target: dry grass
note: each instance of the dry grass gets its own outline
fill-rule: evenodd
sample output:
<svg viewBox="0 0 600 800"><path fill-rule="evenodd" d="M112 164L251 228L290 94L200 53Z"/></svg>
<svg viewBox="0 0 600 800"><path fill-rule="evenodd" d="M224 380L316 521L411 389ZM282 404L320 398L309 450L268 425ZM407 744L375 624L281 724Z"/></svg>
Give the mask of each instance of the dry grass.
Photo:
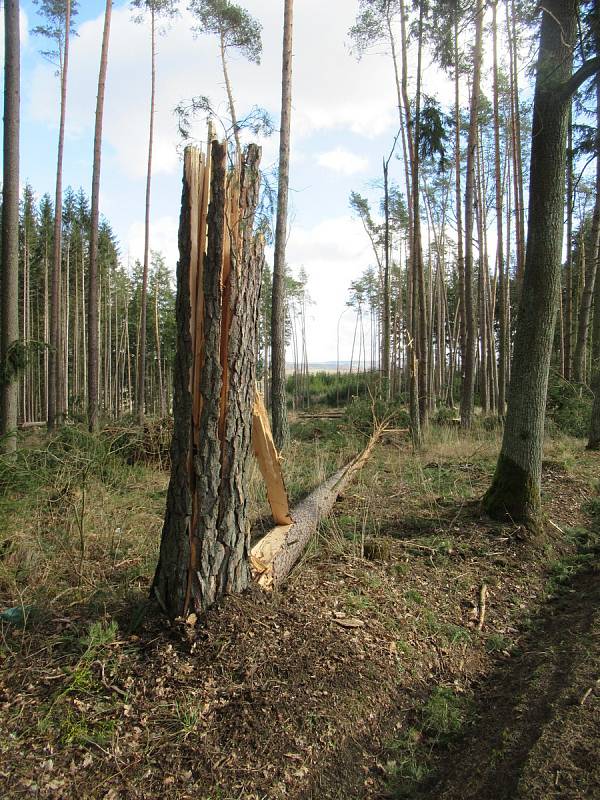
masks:
<svg viewBox="0 0 600 800"><path fill-rule="evenodd" d="M166 629L160 619L134 611L144 603L157 556L168 474L148 465L128 466L120 455L85 438L34 439L19 460L0 472L0 606L33 605L36 612L24 631L2 623L0 646L0 784L7 798L27 793L44 798L255 798L374 798L399 781L417 782L427 765L423 755L455 716L453 707L521 637L520 625L547 593L549 554L530 551L510 530L479 519L475 503L489 483L499 444L498 433L477 429L467 436L442 428L433 429L425 449L415 456L406 444L380 446L325 524L283 592L268 597L254 591L216 607L195 631ZM592 498L597 469L580 442L566 439L547 443L547 507L560 527L589 524L580 506ZM306 423L287 453L284 466L293 502L361 448L361 438L348 430L337 434ZM258 471L252 466L249 514L257 522L268 512ZM477 630L477 601L483 580L491 590L485 631ZM345 629L339 619L356 618L361 626Z"/></svg>

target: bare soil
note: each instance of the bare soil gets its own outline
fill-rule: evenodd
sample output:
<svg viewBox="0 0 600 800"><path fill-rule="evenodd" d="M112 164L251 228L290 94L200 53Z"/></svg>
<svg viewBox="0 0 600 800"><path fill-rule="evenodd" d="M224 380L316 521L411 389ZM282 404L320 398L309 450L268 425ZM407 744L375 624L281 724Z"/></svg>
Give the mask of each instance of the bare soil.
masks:
<svg viewBox="0 0 600 800"><path fill-rule="evenodd" d="M466 442L434 441L420 458L414 458L405 444L384 444L343 499L283 591L269 596L255 590L228 600L195 624L167 627L141 593L43 609L22 629L2 622L0 658L0 795L9 798L192 798L196 800L346 798L599 798L597 746L600 722L598 553L594 548L594 505L600 473L595 455L584 453L580 441L551 446L545 466L544 501L549 522L544 542L531 542L522 529L494 524L480 516L477 501L490 479L497 442L488 434ZM484 584L487 605L482 626L480 601ZM141 587L149 584L151 574L135 576Z"/></svg>

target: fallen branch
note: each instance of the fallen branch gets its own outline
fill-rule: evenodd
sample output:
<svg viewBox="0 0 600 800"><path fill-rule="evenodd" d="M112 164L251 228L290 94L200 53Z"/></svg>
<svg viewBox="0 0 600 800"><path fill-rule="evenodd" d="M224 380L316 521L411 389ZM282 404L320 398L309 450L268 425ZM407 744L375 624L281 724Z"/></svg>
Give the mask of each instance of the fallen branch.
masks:
<svg viewBox="0 0 600 800"><path fill-rule="evenodd" d="M339 470L317 488L292 510L293 523L289 525L279 525L267 533L251 550L251 566L254 577L263 588L270 589L278 586L289 574L301 556L317 528L320 521L330 512L338 497L368 459L386 426L381 424L375 430L363 452L347 465Z"/></svg>
<svg viewBox="0 0 600 800"><path fill-rule="evenodd" d="M484 625L486 612L486 603L488 591L487 584L483 583L480 590L479 607L479 615L478 630L481 631Z"/></svg>

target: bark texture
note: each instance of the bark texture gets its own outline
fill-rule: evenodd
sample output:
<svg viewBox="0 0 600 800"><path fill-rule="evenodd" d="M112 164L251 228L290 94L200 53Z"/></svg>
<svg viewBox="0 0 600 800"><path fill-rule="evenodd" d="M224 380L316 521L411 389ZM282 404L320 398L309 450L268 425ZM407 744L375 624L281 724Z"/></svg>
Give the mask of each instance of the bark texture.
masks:
<svg viewBox="0 0 600 800"><path fill-rule="evenodd" d="M264 241L253 233L254 215L258 199L260 149L250 145L240 170L226 175L226 145L212 143L210 202L206 221L208 230L206 254L202 245L202 232L198 236L198 220L202 228L202 214L197 214L198 198L204 179L187 151L180 222L177 309L178 343L175 377L174 408L175 425L171 455L172 469L159 562L154 581L154 593L170 618L186 615L189 611L203 612L222 595L241 591L248 585L249 571L246 477L251 438L258 337L258 306L264 256ZM201 342L189 327L193 316L202 329ZM201 299L202 308L193 309L192 296ZM201 264L197 277L193 277L194 262ZM198 436L194 435L196 416Z"/></svg>
<svg viewBox="0 0 600 800"><path fill-rule="evenodd" d="M542 453L547 385L559 297L563 224L567 134L570 97L564 89L571 76L578 7L577 0L553 0L547 3L543 12L534 101L530 179L529 222L525 267L515 339L507 413L501 452L492 484L483 501L484 508L493 517L522 522L535 529L539 524Z"/></svg>

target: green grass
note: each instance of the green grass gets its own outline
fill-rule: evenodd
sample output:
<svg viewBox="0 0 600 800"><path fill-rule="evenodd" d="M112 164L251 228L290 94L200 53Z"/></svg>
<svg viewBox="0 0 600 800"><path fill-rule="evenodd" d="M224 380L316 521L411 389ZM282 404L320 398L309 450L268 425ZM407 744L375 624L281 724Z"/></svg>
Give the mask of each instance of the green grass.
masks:
<svg viewBox="0 0 600 800"><path fill-rule="evenodd" d="M448 686L437 686L431 692L417 713L415 721L401 736L388 742L386 748L389 757L386 766L389 795L397 800L413 800L419 789L433 773L432 752L434 746L441 743L447 745L463 730L471 708L465 698Z"/></svg>
<svg viewBox="0 0 600 800"><path fill-rule="evenodd" d="M502 652L511 650L512 642L502 635L497 633L492 633L486 638L485 645L486 652L493 653Z"/></svg>

